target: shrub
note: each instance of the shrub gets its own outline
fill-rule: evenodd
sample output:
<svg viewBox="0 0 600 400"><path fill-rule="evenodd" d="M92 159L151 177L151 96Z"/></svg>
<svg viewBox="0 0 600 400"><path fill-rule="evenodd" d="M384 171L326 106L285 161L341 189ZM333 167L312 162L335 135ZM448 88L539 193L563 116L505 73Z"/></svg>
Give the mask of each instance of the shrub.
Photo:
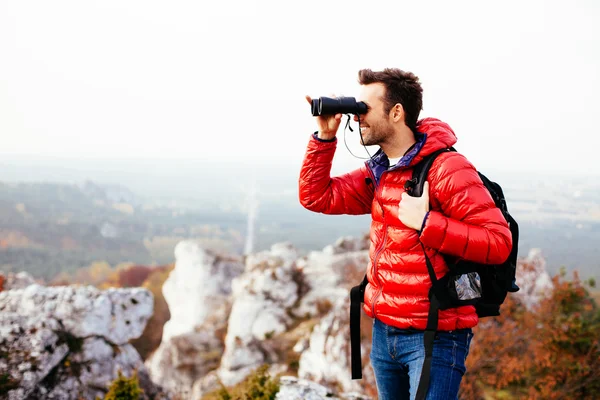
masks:
<svg viewBox="0 0 600 400"><path fill-rule="evenodd" d="M131 378L128 378L123 375L121 371L118 371L118 377L110 384L109 390L104 399L105 400L138 400L143 391L139 386L137 372L134 372Z"/></svg>
<svg viewBox="0 0 600 400"><path fill-rule="evenodd" d="M279 390L279 383L277 379L273 379L268 373L269 365L265 364L258 368L242 382L229 390L222 386L219 390L204 397L203 400L274 400Z"/></svg>
<svg viewBox="0 0 600 400"><path fill-rule="evenodd" d="M8 374L0 374L0 395L6 395L8 394L8 392L19 387L19 382L18 382L11 378L12 377ZM4 398L3 396L1 397Z"/></svg>
<svg viewBox="0 0 600 400"><path fill-rule="evenodd" d="M257 369L257 371L248 378L248 388L245 393L243 399L246 400L274 400L279 389L279 383L271 379L267 372L268 368L268 365L263 365Z"/></svg>
<svg viewBox="0 0 600 400"><path fill-rule="evenodd" d="M558 275L553 278L553 288L534 308L529 309L519 302L517 296L509 296L503 308L502 315L491 320L483 321L475 330L474 344L467 359L467 373L461 389L461 398L470 399L492 398L498 399L503 397L537 400L570 399L600 399L600 309L576 274L571 282Z"/></svg>

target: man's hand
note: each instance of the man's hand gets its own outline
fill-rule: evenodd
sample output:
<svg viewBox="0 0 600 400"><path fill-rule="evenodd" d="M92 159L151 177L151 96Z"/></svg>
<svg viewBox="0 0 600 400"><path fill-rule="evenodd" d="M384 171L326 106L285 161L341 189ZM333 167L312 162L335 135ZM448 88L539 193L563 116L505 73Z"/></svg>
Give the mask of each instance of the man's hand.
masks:
<svg viewBox="0 0 600 400"><path fill-rule="evenodd" d="M316 119L318 127L318 136L320 139L329 140L335 137L339 127L342 118L342 114L335 114L337 115L317 116ZM312 105L312 98L308 95L305 97L308 103Z"/></svg>
<svg viewBox="0 0 600 400"><path fill-rule="evenodd" d="M405 225L416 230L421 230L424 218L429 210L429 184L426 180L423 187L423 193L421 197L413 197L407 194L406 192L402 193L401 200L399 204L398 216L401 222Z"/></svg>

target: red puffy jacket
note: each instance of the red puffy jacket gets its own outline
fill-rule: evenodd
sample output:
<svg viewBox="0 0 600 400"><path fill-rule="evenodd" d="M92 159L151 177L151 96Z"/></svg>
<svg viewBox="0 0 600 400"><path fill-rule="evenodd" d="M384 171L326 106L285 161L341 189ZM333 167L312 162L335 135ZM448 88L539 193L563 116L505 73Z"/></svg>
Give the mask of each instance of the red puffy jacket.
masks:
<svg viewBox="0 0 600 400"><path fill-rule="evenodd" d="M438 278L446 274L448 268L441 253L480 263L499 264L507 259L512 246L512 239L508 225L479 177L475 168L464 156L456 152L443 152L431 167L428 178L430 185L430 211L420 232L406 226L398 219L398 206L406 181L412 177L412 167L425 156L439 149L454 146L457 137L447 124L436 119L428 118L419 122L417 129L421 133L415 147L392 169L384 172L376 179L376 164L369 160L362 168L331 179L330 172L337 141L323 142L311 136L299 176L299 198L302 205L310 210L327 214L372 214L370 256L367 272L368 283L365 293L364 311L371 317L398 328L425 329L429 307L428 293L431 284L421 243L424 245ZM473 305L439 311L438 330L451 330L473 327L479 322Z"/></svg>

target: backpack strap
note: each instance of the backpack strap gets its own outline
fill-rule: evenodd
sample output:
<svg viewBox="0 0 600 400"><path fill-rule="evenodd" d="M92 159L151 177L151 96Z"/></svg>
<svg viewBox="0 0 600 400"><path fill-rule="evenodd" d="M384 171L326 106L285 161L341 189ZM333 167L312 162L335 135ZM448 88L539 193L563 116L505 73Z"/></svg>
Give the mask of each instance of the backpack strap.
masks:
<svg viewBox="0 0 600 400"><path fill-rule="evenodd" d="M424 183L427 179L430 168L438 155L445 152L452 151L457 151L452 147L448 148L444 148L436 151L428 155L420 162L413 167L413 171L412 178L405 183L405 189L410 196L417 197L422 196Z"/></svg>
<svg viewBox="0 0 600 400"><path fill-rule="evenodd" d="M516 279L515 278L518 254L519 228L517 223L511 215L507 213L506 216L508 222L512 237L513 245L511 252L508 259L510 262L510 268L516 269L512 271L513 275L512 279L507 288L508 292L516 292L520 290L520 289L516 283Z"/></svg>
<svg viewBox="0 0 600 400"><path fill-rule="evenodd" d="M362 282L358 285L352 288L350 292L350 329L351 351L351 359L352 379L362 379L362 368L361 349L360 330L361 304L364 302L364 293L368 282L366 274Z"/></svg>
<svg viewBox="0 0 600 400"><path fill-rule="evenodd" d="M421 243L425 257L425 259L432 286L429 291L430 308L428 313L426 329L424 333L424 337L425 357L416 396L416 400L425 400L430 384L430 375L432 362L433 346L438 325L438 312L440 307L440 303L434 289L438 286L438 281L436 277L435 272L430 260L425 251L424 245Z"/></svg>

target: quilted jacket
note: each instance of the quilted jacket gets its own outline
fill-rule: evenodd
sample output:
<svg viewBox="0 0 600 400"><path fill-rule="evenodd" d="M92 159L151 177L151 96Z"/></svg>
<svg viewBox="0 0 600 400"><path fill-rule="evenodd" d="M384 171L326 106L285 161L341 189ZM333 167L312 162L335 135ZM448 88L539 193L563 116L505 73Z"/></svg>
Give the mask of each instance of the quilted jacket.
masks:
<svg viewBox="0 0 600 400"><path fill-rule="evenodd" d="M392 169L387 169L388 157L380 150L360 168L338 177L329 177L337 141L320 141L314 135L310 138L299 176L299 198L302 205L312 211L328 214L371 214L369 262L367 269L368 284L365 293L364 311L371 317L398 328L425 330L429 306L428 294L431 284L421 243L423 243L438 278L446 274L448 268L441 253L471 261L488 264L500 264L508 258L512 245L509 227L478 175L473 165L458 152L444 152L436 159L429 172L428 179L430 186L430 208L420 232L406 226L398 219L398 206L406 181L411 178L412 168L425 156L439 149L453 146L457 140L453 130L444 122L427 117L418 124L417 142ZM438 330L451 330L473 327L479 322L473 305L439 311Z"/></svg>

